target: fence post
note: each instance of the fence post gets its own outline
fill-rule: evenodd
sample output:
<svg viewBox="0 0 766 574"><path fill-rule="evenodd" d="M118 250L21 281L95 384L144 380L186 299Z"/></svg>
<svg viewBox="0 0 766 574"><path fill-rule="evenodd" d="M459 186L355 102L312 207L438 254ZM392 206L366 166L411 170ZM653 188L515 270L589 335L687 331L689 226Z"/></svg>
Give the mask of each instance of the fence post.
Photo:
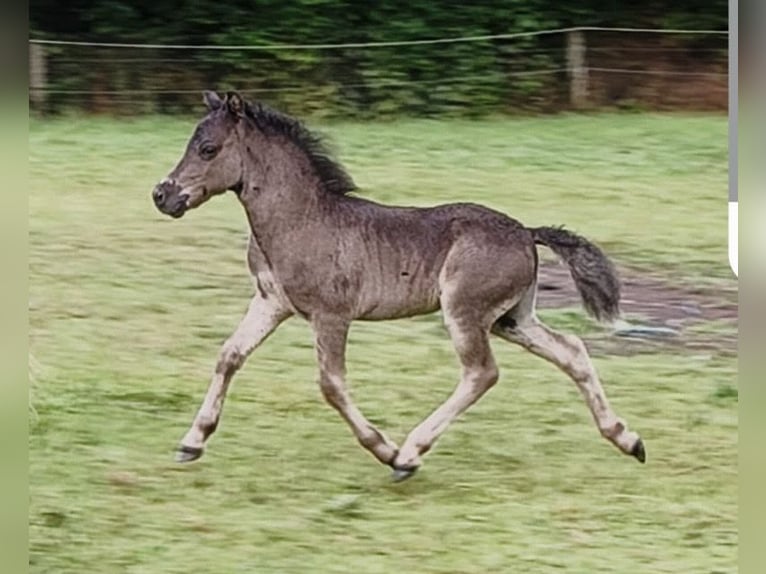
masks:
<svg viewBox="0 0 766 574"><path fill-rule="evenodd" d="M30 99L33 106L38 110L42 110L45 103L46 96L45 89L47 85L47 65L45 57L44 47L39 44L31 43L29 46L29 57L30 75L29 79L30 85Z"/></svg>
<svg viewBox="0 0 766 574"><path fill-rule="evenodd" d="M581 30L575 30L567 33L567 65L570 77L570 103L576 109L582 109L587 105L588 95L588 70L586 64L586 46L584 32Z"/></svg>

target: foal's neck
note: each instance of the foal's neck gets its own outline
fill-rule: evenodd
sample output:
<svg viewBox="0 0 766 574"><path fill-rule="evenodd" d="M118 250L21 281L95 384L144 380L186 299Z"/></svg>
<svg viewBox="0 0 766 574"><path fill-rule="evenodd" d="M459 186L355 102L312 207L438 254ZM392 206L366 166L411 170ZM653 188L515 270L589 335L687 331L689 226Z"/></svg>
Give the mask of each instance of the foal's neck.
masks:
<svg viewBox="0 0 766 574"><path fill-rule="evenodd" d="M304 151L283 135L266 135L254 127L247 130L242 140L243 174L242 187L238 194L240 201L245 209L252 228L272 235L320 218L324 207L336 199L322 189L321 181Z"/></svg>

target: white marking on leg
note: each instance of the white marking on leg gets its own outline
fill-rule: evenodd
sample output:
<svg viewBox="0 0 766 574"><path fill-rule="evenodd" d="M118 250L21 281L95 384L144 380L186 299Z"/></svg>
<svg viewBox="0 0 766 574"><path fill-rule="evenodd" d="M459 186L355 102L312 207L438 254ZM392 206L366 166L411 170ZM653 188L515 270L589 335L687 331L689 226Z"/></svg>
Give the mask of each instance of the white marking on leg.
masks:
<svg viewBox="0 0 766 574"><path fill-rule="evenodd" d="M513 329L493 328L494 333L510 341L521 345L530 351L554 364L571 377L580 391L601 434L626 454L630 454L639 439L637 434L628 430L625 422L618 418L610 406L604 390L584 344L580 338L575 335L560 333L551 329L533 316L519 324Z"/></svg>
<svg viewBox="0 0 766 574"><path fill-rule="evenodd" d="M336 409L341 416L349 425L360 444L374 455L377 459L385 464L390 464L397 450L396 445L387 436L368 421L352 401L349 395L342 377L322 372L320 376L320 389L327 402Z"/></svg>
<svg viewBox="0 0 766 574"><path fill-rule="evenodd" d="M215 370L204 400L190 428L182 440L182 445L194 448L202 448L206 440L215 429L219 421L223 405L229 385L235 373L244 363L247 358L275 329L290 313L272 298L265 299L258 293L250 303L246 314L235 331L227 340L221 348Z"/></svg>
<svg viewBox="0 0 766 574"><path fill-rule="evenodd" d="M477 324L462 328L446 313L445 322L463 366L461 379L451 396L414 429L410 432L395 461L395 467L418 467L421 463L420 456L430 450L435 442L454 420L480 399L498 380L498 370L493 357L488 339L488 333Z"/></svg>
<svg viewBox="0 0 766 574"><path fill-rule="evenodd" d="M348 328L348 323L340 321L324 321L316 319L313 322L316 338L316 347L320 373L319 378L320 389L326 401L337 411L350 427L360 444L384 464L391 464L397 451L397 445L371 423L354 404L345 385L345 350Z"/></svg>

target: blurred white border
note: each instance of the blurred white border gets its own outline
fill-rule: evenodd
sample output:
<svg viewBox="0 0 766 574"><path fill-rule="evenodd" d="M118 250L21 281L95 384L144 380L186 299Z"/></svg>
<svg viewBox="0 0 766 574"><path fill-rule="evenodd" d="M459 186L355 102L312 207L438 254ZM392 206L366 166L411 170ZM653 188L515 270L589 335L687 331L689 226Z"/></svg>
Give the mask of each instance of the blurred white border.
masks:
<svg viewBox="0 0 766 574"><path fill-rule="evenodd" d="M728 251L730 267L738 278L738 0L729 0L729 7L729 188L728 192L729 202L729 215L728 219L729 235L729 246Z"/></svg>
<svg viewBox="0 0 766 574"><path fill-rule="evenodd" d="M729 202L729 252L729 263L734 273L738 278L738 202Z"/></svg>

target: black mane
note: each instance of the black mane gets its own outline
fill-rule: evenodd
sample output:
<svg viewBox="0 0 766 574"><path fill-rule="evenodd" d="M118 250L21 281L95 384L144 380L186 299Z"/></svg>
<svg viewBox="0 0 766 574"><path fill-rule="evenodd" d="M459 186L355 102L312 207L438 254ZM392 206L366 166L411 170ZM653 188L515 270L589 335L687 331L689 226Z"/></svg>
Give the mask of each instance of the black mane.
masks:
<svg viewBox="0 0 766 574"><path fill-rule="evenodd" d="M254 121L259 128L268 135L282 135L286 137L305 153L319 178L324 191L338 195L343 195L355 191L357 187L352 178L340 164L334 159L323 138L318 134L311 131L300 121L260 103L254 103L246 102L245 107L246 115Z"/></svg>

